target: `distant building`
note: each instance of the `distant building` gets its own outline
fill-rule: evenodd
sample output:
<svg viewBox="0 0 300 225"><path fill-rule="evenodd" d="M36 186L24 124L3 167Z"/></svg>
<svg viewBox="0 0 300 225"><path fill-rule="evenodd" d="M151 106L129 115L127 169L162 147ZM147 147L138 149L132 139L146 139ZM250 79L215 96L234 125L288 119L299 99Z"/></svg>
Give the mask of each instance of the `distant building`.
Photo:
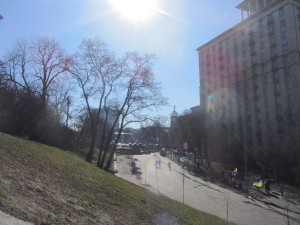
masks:
<svg viewBox="0 0 300 225"><path fill-rule="evenodd" d="M282 133L286 120L295 121L295 114L299 112L300 94L300 88L299 84L300 74L300 1L296 0L244 0L236 7L241 10L242 21L236 25L197 49L199 58L200 76L200 84L201 88L200 95L202 109L210 113L213 118L221 124L225 124L246 144L251 147L260 146L270 146Z"/></svg>
<svg viewBox="0 0 300 225"><path fill-rule="evenodd" d="M117 120L116 124L114 128L114 130L118 130L120 125L119 124L119 119L117 119L119 115L119 114L116 110L108 109L107 124L107 128L111 128L116 120ZM105 110L101 110L100 118L103 122L106 116L106 112Z"/></svg>
<svg viewBox="0 0 300 225"><path fill-rule="evenodd" d="M190 108L192 114L193 113L200 113L201 111L201 109L200 104L199 106L195 106Z"/></svg>
<svg viewBox="0 0 300 225"><path fill-rule="evenodd" d="M177 117L178 117L177 113L175 109L175 105L174 108L174 109L171 115L171 127L174 127L176 125Z"/></svg>

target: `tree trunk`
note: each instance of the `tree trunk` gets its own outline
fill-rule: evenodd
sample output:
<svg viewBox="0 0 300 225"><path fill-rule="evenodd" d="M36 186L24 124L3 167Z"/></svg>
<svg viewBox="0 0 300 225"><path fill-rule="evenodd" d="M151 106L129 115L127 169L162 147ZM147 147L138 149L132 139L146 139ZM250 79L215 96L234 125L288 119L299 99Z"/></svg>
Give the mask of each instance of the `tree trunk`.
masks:
<svg viewBox="0 0 300 225"><path fill-rule="evenodd" d="M92 162L94 152L96 140L96 132L93 132L92 137L91 143L89 149L89 151L85 159L87 162Z"/></svg>

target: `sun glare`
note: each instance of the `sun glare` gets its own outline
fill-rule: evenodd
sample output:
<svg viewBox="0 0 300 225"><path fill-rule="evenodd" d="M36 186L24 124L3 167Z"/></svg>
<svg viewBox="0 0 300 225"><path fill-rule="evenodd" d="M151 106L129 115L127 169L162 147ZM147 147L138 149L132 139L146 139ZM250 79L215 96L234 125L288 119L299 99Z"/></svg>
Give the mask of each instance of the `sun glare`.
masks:
<svg viewBox="0 0 300 225"><path fill-rule="evenodd" d="M110 0L111 3L115 9L121 13L122 17L129 19L135 22L138 22L143 21L148 19L152 16L155 11L157 7L157 0Z"/></svg>

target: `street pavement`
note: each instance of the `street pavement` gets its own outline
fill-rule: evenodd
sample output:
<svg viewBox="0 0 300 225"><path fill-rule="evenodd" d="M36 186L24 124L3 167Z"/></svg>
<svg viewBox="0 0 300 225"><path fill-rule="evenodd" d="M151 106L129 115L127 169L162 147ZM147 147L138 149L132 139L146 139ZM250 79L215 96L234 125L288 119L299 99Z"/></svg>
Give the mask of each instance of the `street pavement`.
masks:
<svg viewBox="0 0 300 225"><path fill-rule="evenodd" d="M32 223L26 222L22 220L16 218L12 216L1 211L0 212L0 225L33 225Z"/></svg>
<svg viewBox="0 0 300 225"><path fill-rule="evenodd" d="M115 169L118 170L117 176L142 187L146 188L155 193L164 195L170 198L188 205L197 209L229 220L241 225L282 225L286 224L293 225L300 224L300 208L299 204L296 200L279 197L274 197L270 198L266 201L261 201L256 199L221 187L197 177L191 175L179 165L165 157L161 157L159 153L153 154L145 155L134 155L132 160L129 156L117 155L115 163ZM130 164L134 160L141 173L140 177L137 175L132 175ZM156 168L155 162L156 158L161 160L161 168ZM288 208L289 222L287 219L287 207ZM171 171L168 166L169 162L171 162Z"/></svg>

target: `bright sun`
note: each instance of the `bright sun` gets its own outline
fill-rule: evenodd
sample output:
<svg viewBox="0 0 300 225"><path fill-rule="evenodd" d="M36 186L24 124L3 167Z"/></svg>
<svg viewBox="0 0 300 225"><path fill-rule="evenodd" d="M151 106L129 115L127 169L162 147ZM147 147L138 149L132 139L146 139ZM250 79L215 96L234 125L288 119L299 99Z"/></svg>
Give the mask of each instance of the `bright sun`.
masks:
<svg viewBox="0 0 300 225"><path fill-rule="evenodd" d="M110 0L111 3L115 9L121 12L122 16L131 20L135 22L138 22L146 20L150 18L151 16L155 11L157 7L157 0Z"/></svg>

